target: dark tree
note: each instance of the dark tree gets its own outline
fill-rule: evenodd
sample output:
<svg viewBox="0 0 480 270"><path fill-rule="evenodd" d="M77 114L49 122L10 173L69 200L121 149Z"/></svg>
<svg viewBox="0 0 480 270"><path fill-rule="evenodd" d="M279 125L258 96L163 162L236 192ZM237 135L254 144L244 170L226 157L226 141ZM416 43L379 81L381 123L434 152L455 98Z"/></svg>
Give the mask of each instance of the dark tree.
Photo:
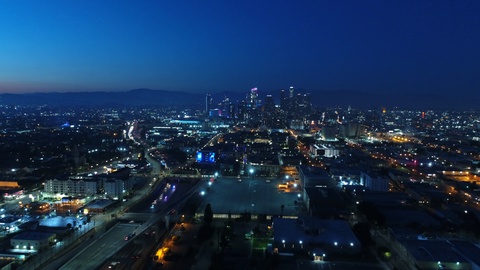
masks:
<svg viewBox="0 0 480 270"><path fill-rule="evenodd" d="M208 239L211 238L214 232L214 228L205 224L201 225L197 233L199 243L202 243Z"/></svg>
<svg viewBox="0 0 480 270"><path fill-rule="evenodd" d="M360 241L363 246L369 246L373 244L373 240L370 233L370 225L369 227L368 223L364 223L358 222L360 223L356 223L353 227L353 231L358 240Z"/></svg>
<svg viewBox="0 0 480 270"><path fill-rule="evenodd" d="M358 206L358 210L359 210L364 214L368 221L375 225L379 227L385 227L386 225L386 219L384 215L380 212L376 206L371 203L367 202L361 202Z"/></svg>
<svg viewBox="0 0 480 270"><path fill-rule="evenodd" d="M213 219L213 213L211 207L211 205L209 204L207 204L204 211L204 218L205 224L210 225L212 223Z"/></svg>

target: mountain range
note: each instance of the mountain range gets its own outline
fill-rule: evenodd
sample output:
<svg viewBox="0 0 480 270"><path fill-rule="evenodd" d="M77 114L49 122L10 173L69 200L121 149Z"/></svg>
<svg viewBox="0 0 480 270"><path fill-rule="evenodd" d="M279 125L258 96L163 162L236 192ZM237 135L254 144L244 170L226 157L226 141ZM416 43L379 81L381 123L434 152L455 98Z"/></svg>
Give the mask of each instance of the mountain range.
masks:
<svg viewBox="0 0 480 270"><path fill-rule="evenodd" d="M0 94L0 105L13 105L36 106L40 105L61 106L173 106L179 105L205 107L205 93L193 93L162 90L139 89L129 91L107 92L52 92L40 93ZM377 109L382 107L393 109L446 110L444 109L463 110L478 109L478 97L472 96L450 97L439 95L408 93L398 93L394 94L351 91L319 91L311 93L311 101L314 106L323 107L350 107L360 109ZM247 92L242 93L236 92L221 92L219 93L212 93L213 103L218 104L227 97L235 104L240 101L245 99ZM279 104L280 91L272 92L259 92L259 99L263 100L267 94L272 95L276 104ZM307 92L300 89L295 91L302 94Z"/></svg>

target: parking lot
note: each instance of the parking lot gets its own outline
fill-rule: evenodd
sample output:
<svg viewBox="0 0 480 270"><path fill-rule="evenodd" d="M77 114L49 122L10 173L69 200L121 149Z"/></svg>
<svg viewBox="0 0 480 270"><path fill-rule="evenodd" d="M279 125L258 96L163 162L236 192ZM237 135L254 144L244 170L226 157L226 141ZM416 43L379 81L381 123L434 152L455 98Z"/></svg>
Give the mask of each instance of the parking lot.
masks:
<svg viewBox="0 0 480 270"><path fill-rule="evenodd" d="M253 215L278 215L293 216L298 215L302 208L302 203L299 197L300 192L300 188L280 189L278 187L285 179L257 178L246 177L242 178L231 177L218 177L211 186L204 187L205 197L203 201L203 205L210 203L214 214L235 214L250 213Z"/></svg>

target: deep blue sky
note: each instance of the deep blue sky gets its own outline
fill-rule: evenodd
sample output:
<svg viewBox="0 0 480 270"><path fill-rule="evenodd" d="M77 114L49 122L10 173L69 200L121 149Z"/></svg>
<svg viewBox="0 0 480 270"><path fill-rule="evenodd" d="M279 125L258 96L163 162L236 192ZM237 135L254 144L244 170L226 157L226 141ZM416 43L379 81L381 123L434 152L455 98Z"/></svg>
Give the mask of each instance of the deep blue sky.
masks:
<svg viewBox="0 0 480 270"><path fill-rule="evenodd" d="M401 0L257 1L182 1L178 0L164 1L85 1L8 1L0 1L0 93L68 91L119 91L141 88L194 92L245 91L256 86L261 91L287 89L290 85L310 91L333 90L350 90L376 92L404 91L411 92L470 94L480 92L480 1L454 0Z"/></svg>

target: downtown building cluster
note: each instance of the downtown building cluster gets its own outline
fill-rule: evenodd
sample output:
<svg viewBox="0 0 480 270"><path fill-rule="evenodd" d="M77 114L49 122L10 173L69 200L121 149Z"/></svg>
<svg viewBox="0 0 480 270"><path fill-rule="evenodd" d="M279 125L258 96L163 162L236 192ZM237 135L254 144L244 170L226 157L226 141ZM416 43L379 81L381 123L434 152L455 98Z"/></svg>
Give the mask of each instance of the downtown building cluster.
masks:
<svg viewBox="0 0 480 270"><path fill-rule="evenodd" d="M224 97L224 99L216 103L213 99L211 94L206 94L205 107L205 113L210 118L223 118L234 124L261 125L268 127L282 126L288 122L303 122L307 121L312 112L312 105L309 93L295 93L295 89L292 85L288 91L281 90L277 98L270 94L260 96L258 87L253 88L246 95L244 99L234 102L228 97Z"/></svg>

